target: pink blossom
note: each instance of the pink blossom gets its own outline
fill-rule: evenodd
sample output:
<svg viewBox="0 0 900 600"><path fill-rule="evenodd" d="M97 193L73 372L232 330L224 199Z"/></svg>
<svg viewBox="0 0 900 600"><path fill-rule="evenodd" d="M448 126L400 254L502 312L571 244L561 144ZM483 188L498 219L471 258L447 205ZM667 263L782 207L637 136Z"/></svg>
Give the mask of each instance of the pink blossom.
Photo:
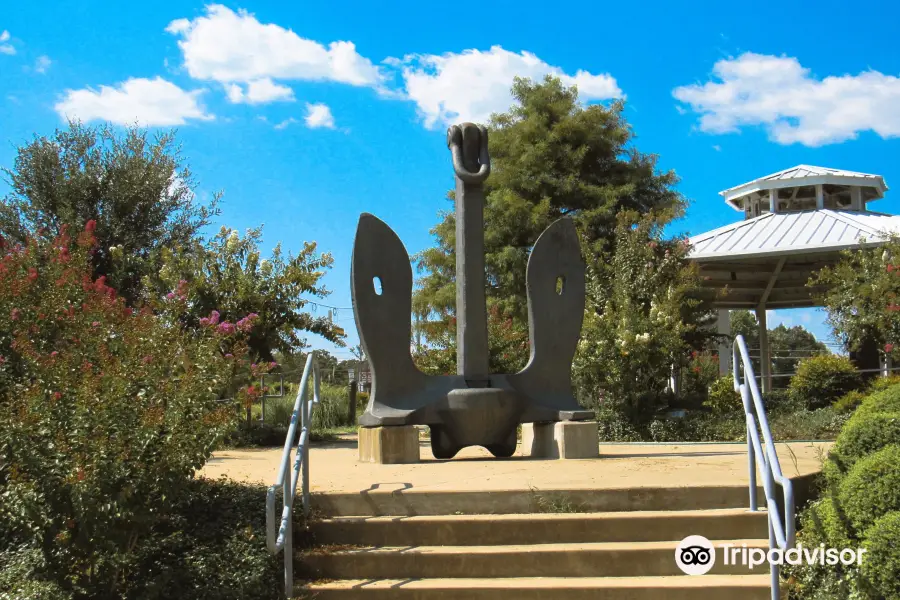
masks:
<svg viewBox="0 0 900 600"><path fill-rule="evenodd" d="M0 364L3 364L7 362L7 360L5 356L0 355Z"/></svg>
<svg viewBox="0 0 900 600"><path fill-rule="evenodd" d="M148 364L152 362L152 357L149 355L142 357L142 361L144 364Z"/></svg>
<svg viewBox="0 0 900 600"><path fill-rule="evenodd" d="M96 220L92 219L88 221L87 222L85 226L85 231L91 233L95 231L97 225Z"/></svg>
<svg viewBox="0 0 900 600"><path fill-rule="evenodd" d="M224 322L219 324L217 330L221 333L226 334L230 334L234 333L235 329L234 325L228 322Z"/></svg>
<svg viewBox="0 0 900 600"><path fill-rule="evenodd" d="M14 321L18 320L21 313L21 311L17 308L13 308L10 314L10 318L13 322Z"/></svg>
<svg viewBox="0 0 900 600"><path fill-rule="evenodd" d="M32 267L30 269L29 267L29 272L28 277L30 281L35 281L38 277L38 273L36 269L37 268Z"/></svg>
<svg viewBox="0 0 900 600"><path fill-rule="evenodd" d="M175 298L175 294L172 292L171 292L167 294L166 297L168 300L172 300Z"/></svg>
<svg viewBox="0 0 900 600"><path fill-rule="evenodd" d="M217 325L219 322L220 317L220 313L218 311L214 310L210 313L210 325Z"/></svg>
<svg viewBox="0 0 900 600"><path fill-rule="evenodd" d="M229 359L233 358L233 354L229 353L228 353L224 355L226 359Z"/></svg>
<svg viewBox="0 0 900 600"><path fill-rule="evenodd" d="M98 327L100 324L101 323L97 321L93 321L92 323L92 327Z"/></svg>
<svg viewBox="0 0 900 600"><path fill-rule="evenodd" d="M200 319L199 322L201 326L206 326L210 325L210 319L206 317L204 317Z"/></svg>
<svg viewBox="0 0 900 600"><path fill-rule="evenodd" d="M50 357L53 358L57 357L58 355L58 351L53 351L50 353Z"/></svg>
<svg viewBox="0 0 900 600"><path fill-rule="evenodd" d="M884 351L887 353L891 353L893 351L894 345L891 343L886 343L884 347Z"/></svg>

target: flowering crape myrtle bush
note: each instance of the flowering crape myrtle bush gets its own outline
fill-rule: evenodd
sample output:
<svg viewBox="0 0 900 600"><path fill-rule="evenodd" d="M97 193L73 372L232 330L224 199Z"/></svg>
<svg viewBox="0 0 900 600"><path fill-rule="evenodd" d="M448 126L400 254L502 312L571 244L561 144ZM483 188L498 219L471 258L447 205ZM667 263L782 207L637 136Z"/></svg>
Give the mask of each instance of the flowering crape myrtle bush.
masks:
<svg viewBox="0 0 900 600"><path fill-rule="evenodd" d="M239 325L209 320L206 327L187 329L180 324L191 299L180 290L152 305L132 310L104 280L91 278L90 255L96 248L93 220L73 239L65 229L52 241L30 241L23 245L3 245L0 255L0 473L0 547L11 541L38 549L44 564L41 576L76 594L97 597L111 595L128 576L129 556L183 494L192 475L204 464L221 436L235 424L234 404L217 401L237 371L246 369L244 336L252 326L252 316ZM243 389L241 399L256 392Z"/></svg>
<svg viewBox="0 0 900 600"><path fill-rule="evenodd" d="M694 311L700 312L699 303L689 294L698 287L699 278L694 268L687 264L686 258L689 248L685 240L665 240L659 220L633 213L621 213L616 231L616 249L608 263L596 263L588 266L585 320L573 368L576 383L584 396L582 403L593 408L612 409L625 416L633 426L648 420L664 402L664 394L672 369L672 363L689 354L688 338L697 330L695 317L685 318Z"/></svg>
<svg viewBox="0 0 900 600"><path fill-rule="evenodd" d="M877 342L884 356L897 360L900 356L900 237L893 236L884 246L864 246L857 250L845 251L840 262L833 267L823 269L811 279L810 285L820 286L824 290L819 299L827 310L829 323L832 327L836 337L850 350L858 350L868 339Z"/></svg>

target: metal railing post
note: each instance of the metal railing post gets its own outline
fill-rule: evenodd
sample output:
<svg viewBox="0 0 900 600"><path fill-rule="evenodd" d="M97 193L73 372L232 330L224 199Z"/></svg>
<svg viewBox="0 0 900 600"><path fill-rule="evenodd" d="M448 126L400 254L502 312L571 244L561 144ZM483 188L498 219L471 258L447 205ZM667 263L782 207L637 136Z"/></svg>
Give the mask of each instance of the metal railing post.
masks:
<svg viewBox="0 0 900 600"><path fill-rule="evenodd" d="M747 429L748 459L749 477L749 490L750 508L753 512L758 510L758 492L756 476L756 457L752 442L752 436L750 430L751 425L748 420Z"/></svg>

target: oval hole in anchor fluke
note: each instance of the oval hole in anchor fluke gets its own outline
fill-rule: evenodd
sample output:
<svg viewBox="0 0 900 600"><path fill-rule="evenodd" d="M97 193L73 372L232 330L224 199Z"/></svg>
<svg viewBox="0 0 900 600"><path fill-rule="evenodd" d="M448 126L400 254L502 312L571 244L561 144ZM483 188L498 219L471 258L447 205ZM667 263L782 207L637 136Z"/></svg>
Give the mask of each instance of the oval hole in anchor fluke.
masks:
<svg viewBox="0 0 900 600"><path fill-rule="evenodd" d="M557 277L555 284L555 290L557 295L562 295L564 291L565 287L565 277L561 275Z"/></svg>
<svg viewBox="0 0 900 600"><path fill-rule="evenodd" d="M377 276L373 278L373 285L376 295L382 295L383 290L382 285L381 279Z"/></svg>

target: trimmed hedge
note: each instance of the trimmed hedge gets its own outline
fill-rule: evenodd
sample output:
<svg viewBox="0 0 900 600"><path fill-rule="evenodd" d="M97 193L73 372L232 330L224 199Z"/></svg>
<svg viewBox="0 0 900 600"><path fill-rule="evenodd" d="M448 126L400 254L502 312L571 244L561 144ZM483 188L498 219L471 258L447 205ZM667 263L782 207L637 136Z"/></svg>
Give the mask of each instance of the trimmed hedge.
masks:
<svg viewBox="0 0 900 600"><path fill-rule="evenodd" d="M837 412L843 414L854 412L864 401L865 399L869 397L867 393L859 390L854 390L839 398L833 405L833 409Z"/></svg>
<svg viewBox="0 0 900 600"><path fill-rule="evenodd" d="M844 478L838 487L838 498L841 506L856 532L866 531L879 518L893 511L900 511L900 445L892 444L860 460Z"/></svg>
<svg viewBox="0 0 900 600"><path fill-rule="evenodd" d="M833 447L830 455L837 468L837 474L844 474L851 470L855 464L868 455L892 444L900 444L900 414L883 413L865 414L856 413L846 424L839 435Z"/></svg>
<svg viewBox="0 0 900 600"><path fill-rule="evenodd" d="M853 416L861 418L865 415L880 413L891 413L900 414L900 385L895 385L872 394L862 402Z"/></svg>
<svg viewBox="0 0 900 600"><path fill-rule="evenodd" d="M828 546L841 548L853 545L853 536L850 532L850 526L845 515L838 507L837 499L829 495L818 500L805 511L800 519L801 531L797 538L807 547L812 547L824 543Z"/></svg>
<svg viewBox="0 0 900 600"><path fill-rule="evenodd" d="M812 410L829 406L846 394L863 386L861 378L854 365L847 357L829 354L816 356L802 360L799 364L795 375L791 380L789 388L790 395L795 402L803 404L807 409Z"/></svg>
<svg viewBox="0 0 900 600"><path fill-rule="evenodd" d="M892 512L878 519L865 534L867 553L862 563L862 574L866 581L870 585L887 600L900 600L900 512Z"/></svg>

